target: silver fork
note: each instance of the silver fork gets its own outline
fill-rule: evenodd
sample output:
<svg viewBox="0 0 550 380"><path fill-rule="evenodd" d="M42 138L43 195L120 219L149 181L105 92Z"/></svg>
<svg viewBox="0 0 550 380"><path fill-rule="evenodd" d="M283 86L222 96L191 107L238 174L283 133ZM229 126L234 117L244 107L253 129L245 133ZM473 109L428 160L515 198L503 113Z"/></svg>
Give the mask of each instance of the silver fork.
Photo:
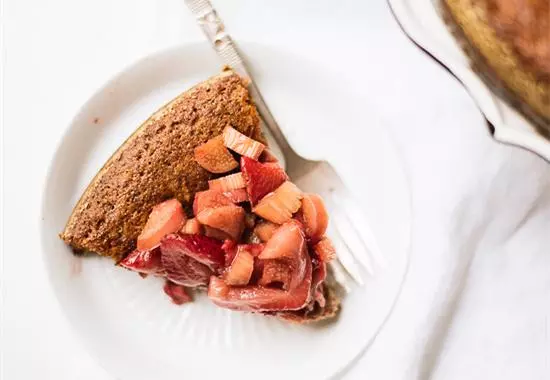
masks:
<svg viewBox="0 0 550 380"><path fill-rule="evenodd" d="M260 115L263 130L268 132L268 140L274 140L284 158L286 170L292 181L302 189L319 194L324 199L331 217L328 234L334 243L337 253L337 259L332 261L331 266L336 279L348 293L355 283L360 286L364 285L364 272L374 275L375 268L385 267L385 264L373 234L356 201L331 165L324 161L313 161L305 159L296 153L291 147L265 103L231 37L225 31L225 27L209 0L185 0L186 4L196 18L204 33L223 62L249 81L249 91Z"/></svg>

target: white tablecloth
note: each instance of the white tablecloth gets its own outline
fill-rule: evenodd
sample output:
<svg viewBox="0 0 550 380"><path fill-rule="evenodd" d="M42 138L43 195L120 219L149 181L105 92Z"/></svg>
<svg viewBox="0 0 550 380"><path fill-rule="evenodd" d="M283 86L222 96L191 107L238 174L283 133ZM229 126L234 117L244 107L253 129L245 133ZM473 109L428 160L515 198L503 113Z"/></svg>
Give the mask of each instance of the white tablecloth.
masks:
<svg viewBox="0 0 550 380"><path fill-rule="evenodd" d="M534 154L492 142L479 112L458 82L436 63L417 49L401 32L384 1L270 1L235 0L215 3L235 39L278 45L322 61L349 79L360 75L366 97L382 113L397 136L412 179L414 217L411 267L404 291L390 320L372 348L345 377L351 379L550 379L550 344L548 338L550 307L550 166ZM115 73L144 55L175 44L203 39L181 0L121 0L69 1L8 0L4 2L5 37L3 98L4 218L2 292L3 301L2 370L4 379L108 380L113 378L95 363L72 334L52 294L43 271L38 232L41 189L52 153L71 117L92 92ZM335 55L329 59L321 48L327 46Z"/></svg>

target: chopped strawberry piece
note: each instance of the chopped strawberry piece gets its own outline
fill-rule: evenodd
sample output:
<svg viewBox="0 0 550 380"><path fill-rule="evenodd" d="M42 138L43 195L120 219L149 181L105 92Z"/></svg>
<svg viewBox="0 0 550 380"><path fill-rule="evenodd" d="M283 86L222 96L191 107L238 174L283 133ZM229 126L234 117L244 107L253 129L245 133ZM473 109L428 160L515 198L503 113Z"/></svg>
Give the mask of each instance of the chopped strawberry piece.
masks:
<svg viewBox="0 0 550 380"><path fill-rule="evenodd" d="M161 253L159 245L149 250L135 250L126 256L119 264L120 265L130 270L138 272L143 275L150 274L163 274L163 269L161 261Z"/></svg>
<svg viewBox="0 0 550 380"><path fill-rule="evenodd" d="M203 228L205 232L204 233L205 236L213 238L222 241L230 240L233 238L225 232L215 228L205 225Z"/></svg>
<svg viewBox="0 0 550 380"><path fill-rule="evenodd" d="M172 234L165 237L160 244L162 264L168 279L180 285L192 287L204 286L208 284L209 279L212 274L219 274L224 266L224 252L221 248L221 242L205 236L199 235L184 235Z"/></svg>
<svg viewBox="0 0 550 380"><path fill-rule="evenodd" d="M244 245L238 246L237 252L234 258L231 263L229 268L225 276L225 281L228 285L237 286L243 286L248 284L250 280L254 267L254 258L252 254L248 251Z"/></svg>
<svg viewBox="0 0 550 380"><path fill-rule="evenodd" d="M319 195L309 193L311 194L303 194L302 203L299 219L303 222L305 228L306 236L314 242L318 241L325 233L328 225L328 214L323 201Z"/></svg>
<svg viewBox="0 0 550 380"><path fill-rule="evenodd" d="M185 303L192 302L192 298L187 292L185 287L177 284L167 279L163 288L164 292L169 296L173 303L177 305L181 305Z"/></svg>
<svg viewBox="0 0 550 380"><path fill-rule="evenodd" d="M195 216L205 209L209 208L213 208L231 205L234 203L229 198L219 191L211 190L206 191L198 192L195 195L193 206L193 212Z"/></svg>
<svg viewBox="0 0 550 380"><path fill-rule="evenodd" d="M232 205L213 208L207 208L200 212L196 217L198 221L202 224L222 231L230 236L232 240L238 241L244 230L244 221L246 213L244 209L233 204Z"/></svg>
<svg viewBox="0 0 550 380"><path fill-rule="evenodd" d="M234 203L236 204L248 201L248 194L246 190L247 189L235 189L237 190L233 190L226 192L222 193Z"/></svg>
<svg viewBox="0 0 550 380"><path fill-rule="evenodd" d="M247 157L241 157L241 168L251 204L254 205L258 203L264 196L276 189L288 179L288 177L284 170L277 164L273 163L261 163Z"/></svg>
<svg viewBox="0 0 550 380"><path fill-rule="evenodd" d="M182 207L180 203L177 199L171 199L154 206L154 207L141 233L137 239L137 246L138 250L148 250L158 245L163 237L171 233L178 231L185 222L186 218Z"/></svg>
<svg viewBox="0 0 550 380"><path fill-rule="evenodd" d="M223 177L208 181L210 191L211 190L217 190L222 192L226 192L237 189L245 188L246 184L241 172L232 174Z"/></svg>
<svg viewBox="0 0 550 380"><path fill-rule="evenodd" d="M282 224L291 219L293 214L299 210L301 206L302 193L292 182L286 181L273 192L267 195L253 208L253 212L258 215L267 220L277 224Z"/></svg>
<svg viewBox="0 0 550 380"><path fill-rule="evenodd" d="M222 136L218 136L213 138L207 142L195 148L194 155L196 162L203 168L212 173L224 173L236 168L238 163L229 151L224 145L224 141Z"/></svg>
<svg viewBox="0 0 550 380"><path fill-rule="evenodd" d="M279 227L266 244L264 249L258 257L263 260L274 259L289 258L291 259L299 256L304 248L305 242L305 236L300 224L294 221L290 221Z"/></svg>
<svg viewBox="0 0 550 380"><path fill-rule="evenodd" d="M276 230L280 227L279 225L268 221L262 221L255 226L254 231L255 235L263 242L267 242L273 235Z"/></svg>
<svg viewBox="0 0 550 380"><path fill-rule="evenodd" d="M181 233L194 235L198 234L202 234L202 227L199 221L195 218L192 218L188 220L187 221L181 229L180 231Z"/></svg>
<svg viewBox="0 0 550 380"><path fill-rule="evenodd" d="M223 134L223 138L225 146L239 154L243 156L250 157L256 161L264 149L265 145L246 136L229 126L224 129Z"/></svg>
<svg viewBox="0 0 550 380"><path fill-rule="evenodd" d="M322 262L327 263L336 257L336 251L331 241L328 237L323 237L313 248L315 252L319 258Z"/></svg>

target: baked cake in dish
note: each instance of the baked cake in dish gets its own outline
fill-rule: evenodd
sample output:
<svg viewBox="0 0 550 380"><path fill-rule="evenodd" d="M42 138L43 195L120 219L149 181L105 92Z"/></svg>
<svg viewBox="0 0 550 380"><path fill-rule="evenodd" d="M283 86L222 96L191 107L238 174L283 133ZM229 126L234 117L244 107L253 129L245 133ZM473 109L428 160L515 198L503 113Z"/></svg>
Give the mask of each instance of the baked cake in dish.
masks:
<svg viewBox="0 0 550 380"><path fill-rule="evenodd" d="M462 44L471 59L475 69L492 89L532 121L546 137L550 137L550 0L442 0L444 14L455 35Z"/></svg>

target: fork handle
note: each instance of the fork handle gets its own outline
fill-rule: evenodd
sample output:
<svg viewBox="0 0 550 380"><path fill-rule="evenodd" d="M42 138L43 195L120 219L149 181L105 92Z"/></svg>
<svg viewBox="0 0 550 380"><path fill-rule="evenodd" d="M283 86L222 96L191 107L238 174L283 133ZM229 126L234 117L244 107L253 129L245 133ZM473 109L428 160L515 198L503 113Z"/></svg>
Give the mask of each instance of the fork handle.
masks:
<svg viewBox="0 0 550 380"><path fill-rule="evenodd" d="M261 127L265 127L269 130L285 157L289 155L296 155L268 108L251 76L241 55L238 51L235 44L229 34L225 31L225 27L209 0L185 0L186 4L194 16L212 46L224 64L228 65L242 77L248 81L249 92L258 110L262 123Z"/></svg>

